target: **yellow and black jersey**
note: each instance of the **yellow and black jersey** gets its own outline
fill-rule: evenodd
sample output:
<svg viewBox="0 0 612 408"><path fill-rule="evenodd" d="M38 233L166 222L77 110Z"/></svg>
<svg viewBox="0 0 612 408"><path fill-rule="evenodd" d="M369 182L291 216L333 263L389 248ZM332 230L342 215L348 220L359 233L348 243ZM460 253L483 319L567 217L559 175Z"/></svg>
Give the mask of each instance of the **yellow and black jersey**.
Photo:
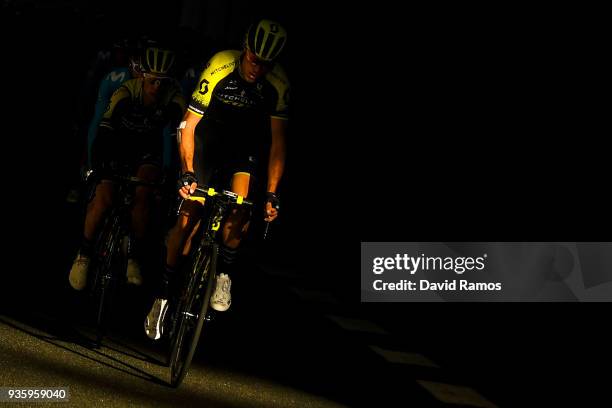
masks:
<svg viewBox="0 0 612 408"><path fill-rule="evenodd" d="M173 80L166 85L159 89L160 95L157 103L153 106L144 107L143 98L143 78L136 78L125 82L114 92L103 116L100 127L110 130L125 132L138 135L161 131L169 122L176 128L185 110L186 104L178 82Z"/></svg>
<svg viewBox="0 0 612 408"><path fill-rule="evenodd" d="M249 83L242 78L239 72L241 52L236 50L227 50L215 54L210 60L202 72L197 86L192 95L188 109L193 113L204 118L235 126L247 126L252 122L258 123L264 118L288 119L289 91L289 82L285 73L280 65L276 64L270 72L260 80L254 83Z"/></svg>

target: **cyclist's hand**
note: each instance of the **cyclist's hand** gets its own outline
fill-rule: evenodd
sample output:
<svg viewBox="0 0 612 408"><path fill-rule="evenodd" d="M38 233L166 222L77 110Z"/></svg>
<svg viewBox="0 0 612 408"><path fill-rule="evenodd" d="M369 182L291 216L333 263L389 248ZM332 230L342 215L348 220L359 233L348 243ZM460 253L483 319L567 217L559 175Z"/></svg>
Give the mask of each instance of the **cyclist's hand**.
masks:
<svg viewBox="0 0 612 408"><path fill-rule="evenodd" d="M184 199L188 199L195 190L198 184L198 181L194 173L189 171L182 174L179 180L179 195Z"/></svg>
<svg viewBox="0 0 612 408"><path fill-rule="evenodd" d="M267 222L270 222L274 220L278 217L278 211L280 207L280 203L278 197L273 192L268 192L266 195L265 212L265 216L264 220Z"/></svg>

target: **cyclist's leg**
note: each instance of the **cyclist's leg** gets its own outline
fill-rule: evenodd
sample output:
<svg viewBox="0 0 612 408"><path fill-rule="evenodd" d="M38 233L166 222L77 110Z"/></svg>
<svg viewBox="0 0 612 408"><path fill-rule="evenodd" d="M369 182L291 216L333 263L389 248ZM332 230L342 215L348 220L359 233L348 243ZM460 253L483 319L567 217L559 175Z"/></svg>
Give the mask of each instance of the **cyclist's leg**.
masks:
<svg viewBox="0 0 612 408"><path fill-rule="evenodd" d="M86 215L84 226L84 238L91 241L95 238L96 232L104 217L112 205L114 194L114 186L112 182L108 180L102 180L96 187L94 195L92 199L87 206Z"/></svg>
<svg viewBox="0 0 612 408"><path fill-rule="evenodd" d="M89 261L97 231L103 220L107 212L112 206L114 191L114 185L108 180L104 180L104 174L114 168L121 161L120 154L122 150L117 147L119 139L113 134L105 133L95 138L92 149L92 165L95 172L102 181L96 186L95 192L87 206L84 227L84 234L81 246L72 266L69 277L69 281L72 287L77 290L81 290L85 288L87 274L89 266Z"/></svg>
<svg viewBox="0 0 612 408"><path fill-rule="evenodd" d="M248 230L249 220L249 212L243 207L238 207L231 210L223 227L223 245L231 249L236 249L239 245L242 239ZM238 172L233 175L231 183L231 191L244 197L248 197L250 181L250 174L247 172Z"/></svg>
<svg viewBox="0 0 612 408"><path fill-rule="evenodd" d="M232 208L223 226L222 235L223 240L220 249L221 263L231 264L235 260L237 249L248 230L250 218L250 210L242 206ZM233 170L227 174L231 175L230 183L232 192L245 197L251 197L253 189L254 180L256 175L257 163L255 156L247 150L235 151L229 167Z"/></svg>
<svg viewBox="0 0 612 408"><path fill-rule="evenodd" d="M132 229L136 239L143 239L145 238L152 208L153 196L155 192L153 187L145 186L137 186L135 190L132 212ZM136 173L136 177L144 181L152 183L159 181L161 176L161 169L157 166L150 164L142 164L138 169Z"/></svg>
<svg viewBox="0 0 612 408"><path fill-rule="evenodd" d="M240 207L232 208L222 227L222 242L219 249L218 275L214 293L211 297L211 303L212 308L218 311L224 311L228 310L231 304L231 284L230 275L234 275L235 264L238 253L238 248L249 227L250 211L241 206ZM251 183L251 171L248 167L242 166L232 166L235 168L243 170L234 172L231 178L231 190L235 193L244 197L248 197Z"/></svg>
<svg viewBox="0 0 612 408"><path fill-rule="evenodd" d="M146 268L144 261L145 246L152 247L154 243L149 238L157 236L156 234L149 234L150 230L150 220L153 209L155 189L148 186L137 186L135 189L132 209L131 214L131 227L132 235L130 243L130 250L128 259L127 278L129 283L137 285L141 285L143 280L142 273L142 268ZM144 181L153 183L158 181L161 177L161 167L152 162L146 162L138 166L136 173L136 177Z"/></svg>
<svg viewBox="0 0 612 408"><path fill-rule="evenodd" d="M154 340L160 339L163 334L165 317L169 306L168 302L170 295L175 290L170 287L175 287L177 282L177 271L180 266L180 260L185 248L189 247L191 239L197 230L199 222L202 205L198 202L186 200L182 202L181 208L178 216L175 225L169 230L166 243L166 253L164 264L161 269L161 278L159 286L156 288L155 299L151 308L145 320L145 331L148 337ZM194 156L194 169L199 180L203 180L197 154Z"/></svg>
<svg viewBox="0 0 612 408"><path fill-rule="evenodd" d="M118 168L122 160L117 142L118 138L114 135L105 134L95 138L92 149L92 164L94 172L101 181L96 187L95 192L87 206L84 233L85 238L89 240L93 240L97 229L106 213L112 205L114 192L114 186L110 180L104 178L115 169Z"/></svg>
<svg viewBox="0 0 612 408"><path fill-rule="evenodd" d="M164 321L169 306L168 301L172 298L171 293L175 292L176 282L180 256L184 243L199 220L199 212L202 206L198 202L192 201L184 201L176 223L173 228L169 231L166 248L166 258L161 273L161 279L155 293L155 299L151 308L146 317L144 325L147 336L153 340L157 340L161 338L164 332Z"/></svg>
<svg viewBox="0 0 612 408"><path fill-rule="evenodd" d="M79 250L71 268L69 276L70 285L77 290L85 289L90 261L93 251L94 244L97 231L104 217L112 204L114 192L114 186L109 180L104 180L96 186L95 192L93 197L87 206L82 240Z"/></svg>
<svg viewBox="0 0 612 408"><path fill-rule="evenodd" d="M166 260L167 265L174 269L178 266L180 256L189 254L187 249L191 244L191 240L197 231L199 224L199 214L203 206L198 202L185 200L182 204L176 224L170 230L168 234Z"/></svg>

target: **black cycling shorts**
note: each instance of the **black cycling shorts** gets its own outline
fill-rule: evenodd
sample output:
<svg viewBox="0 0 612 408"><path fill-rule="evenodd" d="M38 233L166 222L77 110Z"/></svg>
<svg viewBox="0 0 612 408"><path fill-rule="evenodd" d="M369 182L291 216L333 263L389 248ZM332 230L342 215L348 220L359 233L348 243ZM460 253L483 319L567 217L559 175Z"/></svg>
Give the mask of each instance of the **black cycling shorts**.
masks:
<svg viewBox="0 0 612 408"><path fill-rule="evenodd" d="M229 128L221 125L208 123L198 127L195 136L194 163L194 171L198 180L199 184L212 186L218 189L230 189L233 175L240 172L244 172L250 174L250 192L257 190L259 182L259 175L263 172L261 158L266 147L260 142L265 139L260 132L256 134Z"/></svg>
<svg viewBox="0 0 612 408"><path fill-rule="evenodd" d="M128 169L133 175L139 167L146 164L162 168L163 149L162 134L135 135L116 132L111 133L105 132L99 132L94 142L92 153L92 164L94 169L97 173L102 175L112 173L119 169Z"/></svg>

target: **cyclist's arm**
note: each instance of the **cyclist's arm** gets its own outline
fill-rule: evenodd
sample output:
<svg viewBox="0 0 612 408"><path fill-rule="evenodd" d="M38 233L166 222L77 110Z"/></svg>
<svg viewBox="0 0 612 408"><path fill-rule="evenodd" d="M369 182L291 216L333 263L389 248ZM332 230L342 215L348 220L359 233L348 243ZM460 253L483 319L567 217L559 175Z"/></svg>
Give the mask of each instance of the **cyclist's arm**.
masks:
<svg viewBox="0 0 612 408"><path fill-rule="evenodd" d="M131 93L127 86L121 85L112 95L100 122L99 131L102 131L103 128L113 131L117 129L120 125L122 117L129 111L131 104Z"/></svg>
<svg viewBox="0 0 612 408"><path fill-rule="evenodd" d="M185 114L181 123L177 131L177 137L179 149L179 153L181 162L181 170L183 173L188 172L194 172L193 160L194 154L194 148L195 144L194 139L195 129L202 117L188 110Z"/></svg>
<svg viewBox="0 0 612 408"><path fill-rule="evenodd" d="M271 143L268 167L268 176L267 191L270 192L276 193L277 188L284 171L286 154L286 144L287 120L272 117L271 120Z"/></svg>
<svg viewBox="0 0 612 408"><path fill-rule="evenodd" d="M288 120L290 85L287 77L284 71L280 65L276 64L272 72L266 77L273 86L277 93L275 105L271 114L271 143L268 167L268 175L267 192L276 193L278 185L283 174L285 165L286 145L286 136Z"/></svg>
<svg viewBox="0 0 612 408"><path fill-rule="evenodd" d="M98 131L92 143L92 166L97 167L115 153L120 147L116 130L120 127L121 118L127 113L130 108L131 103L128 91L121 87L114 93L103 117L98 127Z"/></svg>
<svg viewBox="0 0 612 408"><path fill-rule="evenodd" d="M92 118L91 119L88 130L87 143L87 152L88 164L91 165L91 159L93 144L100 124L104 114L113 94L121 83L125 81L128 74L120 70L116 70L108 73L100 83L98 90L97 97Z"/></svg>

